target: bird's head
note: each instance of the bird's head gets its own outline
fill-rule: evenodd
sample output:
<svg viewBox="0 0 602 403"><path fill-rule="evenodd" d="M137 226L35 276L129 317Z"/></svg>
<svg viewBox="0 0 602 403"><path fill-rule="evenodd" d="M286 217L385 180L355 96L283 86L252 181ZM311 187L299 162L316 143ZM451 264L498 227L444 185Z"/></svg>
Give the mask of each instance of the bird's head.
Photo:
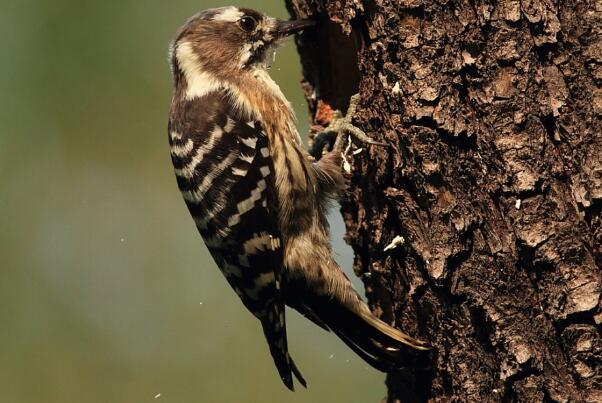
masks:
<svg viewBox="0 0 602 403"><path fill-rule="evenodd" d="M233 7L232 6L206 10L192 17L180 28L170 49L172 69L176 77L179 72L186 74L192 70L200 73L223 80L231 76L253 70L268 68L271 61L276 47L282 40L291 35L315 24L312 20L281 21L250 9Z"/></svg>

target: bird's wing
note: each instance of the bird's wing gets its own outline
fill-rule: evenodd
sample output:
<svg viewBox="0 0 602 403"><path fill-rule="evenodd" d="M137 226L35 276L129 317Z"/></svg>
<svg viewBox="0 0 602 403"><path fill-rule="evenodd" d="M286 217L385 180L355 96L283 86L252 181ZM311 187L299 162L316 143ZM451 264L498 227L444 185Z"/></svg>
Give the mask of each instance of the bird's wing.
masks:
<svg viewBox="0 0 602 403"><path fill-rule="evenodd" d="M212 99L207 99L203 111L196 111L196 116L202 115L201 122L179 132L170 126L172 156L179 186L197 227L213 257L230 284L250 311L260 319L273 357L284 383L292 389L293 385L291 371L295 374L301 383L306 384L288 354L286 332L284 300L280 292L280 280L283 263L282 239L278 226L278 215L276 198L274 165L269 149L269 141L258 122L243 120L227 102L216 102Z"/></svg>

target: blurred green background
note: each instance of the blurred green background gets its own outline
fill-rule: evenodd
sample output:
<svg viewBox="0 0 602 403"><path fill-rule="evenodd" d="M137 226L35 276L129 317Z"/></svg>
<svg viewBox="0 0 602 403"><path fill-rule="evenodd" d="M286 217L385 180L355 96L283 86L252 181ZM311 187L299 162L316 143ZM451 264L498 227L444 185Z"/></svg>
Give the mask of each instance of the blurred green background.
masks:
<svg viewBox="0 0 602 403"><path fill-rule="evenodd" d="M384 394L383 375L368 367L338 340L289 310L289 336L291 352L309 382L309 389L290 393L280 384L258 322L247 312L222 277L197 234L175 184L167 145L166 122L172 83L167 62L167 45L177 27L189 16L202 9L224 4L211 1L132 1L20 0L2 3L0 10L0 123L0 270L0 402L377 402ZM301 75L298 57L292 41L282 48L271 73L297 109L302 134L307 130L307 109L299 85ZM352 254L342 241L343 226L336 211L332 214L333 236L341 265L350 271ZM281 18L288 18L282 0L238 2Z"/></svg>

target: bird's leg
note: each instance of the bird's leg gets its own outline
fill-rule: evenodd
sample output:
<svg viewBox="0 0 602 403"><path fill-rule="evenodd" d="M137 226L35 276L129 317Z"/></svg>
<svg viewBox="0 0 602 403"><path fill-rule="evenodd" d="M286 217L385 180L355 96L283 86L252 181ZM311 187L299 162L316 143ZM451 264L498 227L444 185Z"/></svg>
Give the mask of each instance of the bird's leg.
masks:
<svg viewBox="0 0 602 403"><path fill-rule="evenodd" d="M360 99L359 94L355 94L350 99L349 107L345 116L339 111L335 111L330 124L324 131L316 135L310 153L315 159L320 159L324 150L328 144L332 144L334 137L334 145L331 151L343 154L345 146L346 139L355 139L357 142L370 145L388 146L388 144L374 141L360 129L352 124L352 119L356 112Z"/></svg>

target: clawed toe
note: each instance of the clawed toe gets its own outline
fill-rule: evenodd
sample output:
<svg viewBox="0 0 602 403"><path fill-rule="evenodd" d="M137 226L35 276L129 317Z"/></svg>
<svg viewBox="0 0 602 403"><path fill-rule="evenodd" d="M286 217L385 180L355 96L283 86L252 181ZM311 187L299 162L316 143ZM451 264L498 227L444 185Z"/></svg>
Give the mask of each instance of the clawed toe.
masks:
<svg viewBox="0 0 602 403"><path fill-rule="evenodd" d="M344 117L340 111L336 111L329 126L323 132L319 133L314 137L314 141L310 153L315 159L320 159L325 150L343 153L346 139L353 139L359 143L370 145L383 146L389 146L388 144L374 141L363 131L352 124L352 120L357 108L360 99L359 94L355 94L350 98L350 102L347 113Z"/></svg>

